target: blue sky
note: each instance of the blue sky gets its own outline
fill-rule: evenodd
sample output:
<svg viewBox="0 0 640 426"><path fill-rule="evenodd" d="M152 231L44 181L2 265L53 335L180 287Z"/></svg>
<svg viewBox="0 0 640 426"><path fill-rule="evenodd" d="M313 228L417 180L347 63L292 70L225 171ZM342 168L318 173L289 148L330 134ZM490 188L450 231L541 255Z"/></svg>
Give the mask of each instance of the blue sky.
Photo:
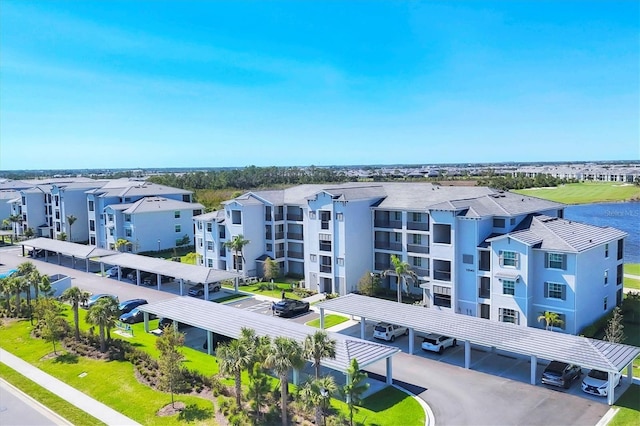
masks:
<svg viewBox="0 0 640 426"><path fill-rule="evenodd" d="M318 165L640 159L640 56L638 38L640 7L637 1L434 2L366 1L281 2L133 1L2 1L0 8L0 169L118 168Z"/></svg>

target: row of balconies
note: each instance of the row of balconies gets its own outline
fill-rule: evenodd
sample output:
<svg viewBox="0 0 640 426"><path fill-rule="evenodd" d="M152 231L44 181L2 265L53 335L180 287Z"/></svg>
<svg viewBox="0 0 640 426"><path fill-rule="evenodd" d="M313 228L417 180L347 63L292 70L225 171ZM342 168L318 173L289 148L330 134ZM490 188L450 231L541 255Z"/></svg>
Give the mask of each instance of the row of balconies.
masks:
<svg viewBox="0 0 640 426"><path fill-rule="evenodd" d="M403 229L403 221L399 220L383 219L375 219L374 222L374 226L380 228ZM406 229L410 230L429 231L429 222L419 222L407 221L406 224Z"/></svg>
<svg viewBox="0 0 640 426"><path fill-rule="evenodd" d="M374 248L379 249L401 252L403 251L403 244L401 243L385 241L374 241ZM407 252L425 254L429 254L430 250L429 246L416 244L406 244Z"/></svg>

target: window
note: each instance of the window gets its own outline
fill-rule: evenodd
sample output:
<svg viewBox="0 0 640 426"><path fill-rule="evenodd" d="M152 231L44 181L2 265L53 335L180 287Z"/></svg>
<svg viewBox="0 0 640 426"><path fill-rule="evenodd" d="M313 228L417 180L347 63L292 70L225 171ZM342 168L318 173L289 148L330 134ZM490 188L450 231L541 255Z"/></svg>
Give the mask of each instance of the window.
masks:
<svg viewBox="0 0 640 426"><path fill-rule="evenodd" d="M312 219L316 219L316 212L314 211L309 211L309 218Z"/></svg>
<svg viewBox="0 0 640 426"><path fill-rule="evenodd" d="M211 259L207 259L207 266L210 268L214 267L213 266L213 260Z"/></svg>
<svg viewBox="0 0 640 426"><path fill-rule="evenodd" d="M499 258L500 256L500 265L504 267L504 266L513 267L518 267L518 253L511 251L500 251Z"/></svg>
<svg viewBox="0 0 640 426"><path fill-rule="evenodd" d="M447 244L451 244L451 225L447 224L435 224L433 228L433 239L434 243Z"/></svg>
<svg viewBox="0 0 640 426"><path fill-rule="evenodd" d="M91 232L95 231L95 221L93 220L89 220L89 227Z"/></svg>
<svg viewBox="0 0 640 426"><path fill-rule="evenodd" d="M512 309L505 308L501 308L500 307L499 312L500 321L508 323L519 324L519 312L516 311Z"/></svg>
<svg viewBox="0 0 640 426"><path fill-rule="evenodd" d="M442 307L451 308L451 288L449 287L434 285L433 288L433 294L434 306L438 306Z"/></svg>
<svg viewBox="0 0 640 426"><path fill-rule="evenodd" d="M344 266L344 258L339 258L341 257L337 258L337 265L342 266Z"/></svg>
<svg viewBox="0 0 640 426"><path fill-rule="evenodd" d="M207 241L207 250L209 251L213 251L214 249L214 245L212 241Z"/></svg>
<svg viewBox="0 0 640 426"><path fill-rule="evenodd" d="M124 215L124 219L126 222L130 222L131 220L131 216L130 214L126 214Z"/></svg>
<svg viewBox="0 0 640 426"><path fill-rule="evenodd" d="M125 229L125 236L127 237L131 237L132 235L132 230L130 228L126 228L128 229Z"/></svg>
<svg viewBox="0 0 640 426"><path fill-rule="evenodd" d="M201 238L196 239L198 240L198 247L203 247L203 239Z"/></svg>
<svg viewBox="0 0 640 426"><path fill-rule="evenodd" d="M113 214L109 214L107 215L108 221L109 222L113 222Z"/></svg>
<svg viewBox="0 0 640 426"><path fill-rule="evenodd" d="M207 232L210 232L208 233L212 232L212 223L208 222L206 228Z"/></svg>
<svg viewBox="0 0 640 426"><path fill-rule="evenodd" d="M515 281L511 280L504 280L502 281L503 287L503 294L506 295L515 295Z"/></svg>
<svg viewBox="0 0 640 426"><path fill-rule="evenodd" d="M503 218L494 218L493 221L493 227L496 228L504 228L505 226L505 219Z"/></svg>
<svg viewBox="0 0 640 426"><path fill-rule="evenodd" d="M339 212L340 213L336 213L336 220L341 221L343 221L344 220L343 213Z"/></svg>
<svg viewBox="0 0 640 426"><path fill-rule="evenodd" d="M564 284L549 282L545 282L544 286L545 298L557 299L562 300L566 300L566 285Z"/></svg>
<svg viewBox="0 0 640 426"><path fill-rule="evenodd" d="M462 260L464 264L474 264L474 260L473 255L467 254L463 254Z"/></svg>
<svg viewBox="0 0 640 426"><path fill-rule="evenodd" d="M181 212L179 211L174 211L174 218L180 218L181 216Z"/></svg>
<svg viewBox="0 0 640 426"><path fill-rule="evenodd" d="M266 251L269 252L273 251L273 244L271 243L267 243L266 246Z"/></svg>
<svg viewBox="0 0 640 426"><path fill-rule="evenodd" d="M621 285L623 282L623 264L619 264L618 266L617 264L616 279L616 285Z"/></svg>
<svg viewBox="0 0 640 426"><path fill-rule="evenodd" d="M312 262L316 262L317 260L317 255L315 254L310 254L310 261Z"/></svg>
<svg viewBox="0 0 640 426"><path fill-rule="evenodd" d="M546 263L546 268L553 269L557 269L566 270L566 255L558 253L545 253Z"/></svg>
<svg viewBox="0 0 640 426"><path fill-rule="evenodd" d="M175 232L181 232L181 225L175 225Z"/></svg>
<svg viewBox="0 0 640 426"><path fill-rule="evenodd" d="M94 211L94 201L89 201L88 203L88 207L89 211Z"/></svg>
<svg viewBox="0 0 640 426"><path fill-rule="evenodd" d="M96 240L95 236L91 236L90 239L90 245L96 245Z"/></svg>
<svg viewBox="0 0 640 426"><path fill-rule="evenodd" d="M203 229L202 222L200 221L198 221L196 222L197 230L201 231Z"/></svg>
<svg viewBox="0 0 640 426"><path fill-rule="evenodd" d="M412 243L418 245L420 245L422 242L422 235L418 234L412 234Z"/></svg>
<svg viewBox="0 0 640 426"><path fill-rule="evenodd" d="M412 221L415 222L421 222L422 218L422 214L421 213L413 212L411 213L412 217Z"/></svg>
<svg viewBox="0 0 640 426"><path fill-rule="evenodd" d="M617 260L622 260L623 257L624 245L623 239L619 239L617 245Z"/></svg>
<svg viewBox="0 0 640 426"><path fill-rule="evenodd" d="M516 219L515 218L511 218L510 220L510 224L511 226L515 225L516 221Z"/></svg>
<svg viewBox="0 0 640 426"><path fill-rule="evenodd" d="M608 306L608 297L604 297L603 302L603 307L604 311L606 311Z"/></svg>
<svg viewBox="0 0 640 426"><path fill-rule="evenodd" d="M237 210L232 210L232 224L242 224L241 213L241 211Z"/></svg>
<svg viewBox="0 0 640 426"><path fill-rule="evenodd" d="M607 244L609 243L605 244L605 258L608 258L609 256L609 244Z"/></svg>
<svg viewBox="0 0 640 426"><path fill-rule="evenodd" d="M112 236L114 235L114 228L109 228L109 235Z"/></svg>
<svg viewBox="0 0 640 426"><path fill-rule="evenodd" d="M608 270L605 270L604 273L604 284L605 286L608 285Z"/></svg>
<svg viewBox="0 0 640 426"><path fill-rule="evenodd" d="M418 257L412 257L412 265L417 267L421 267L422 265L422 258Z"/></svg>

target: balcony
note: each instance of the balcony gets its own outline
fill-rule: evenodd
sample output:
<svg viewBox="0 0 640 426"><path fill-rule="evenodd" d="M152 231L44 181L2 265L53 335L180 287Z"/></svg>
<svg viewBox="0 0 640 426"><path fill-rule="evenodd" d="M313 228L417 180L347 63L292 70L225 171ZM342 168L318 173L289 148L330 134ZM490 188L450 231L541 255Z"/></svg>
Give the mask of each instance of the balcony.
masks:
<svg viewBox="0 0 640 426"><path fill-rule="evenodd" d="M319 243L319 250L322 251L329 252L332 250L332 246L331 242L321 241Z"/></svg>
<svg viewBox="0 0 640 426"><path fill-rule="evenodd" d="M407 250L408 252L425 254L429 254L429 246L420 245L414 244L407 244Z"/></svg>
<svg viewBox="0 0 640 426"><path fill-rule="evenodd" d="M479 266L478 267L479 271L490 271L490 262L479 262Z"/></svg>
<svg viewBox="0 0 640 426"><path fill-rule="evenodd" d="M374 244L375 248L378 249L388 250L395 251L402 251L402 244L400 243L385 241L375 241Z"/></svg>
<svg viewBox="0 0 640 426"><path fill-rule="evenodd" d="M386 270L391 269L391 265L390 262L375 262L375 266L374 264L375 270Z"/></svg>
<svg viewBox="0 0 640 426"><path fill-rule="evenodd" d="M274 216L274 220L277 221L282 221L284 217L285 216L281 213L279 214L275 214Z"/></svg>
<svg viewBox="0 0 640 426"><path fill-rule="evenodd" d="M407 222L407 229L410 230L414 230L427 231L429 230L429 226L428 222L414 222L411 221Z"/></svg>
<svg viewBox="0 0 640 426"><path fill-rule="evenodd" d="M321 229L326 230L330 229L329 226L329 221L321 221Z"/></svg>
<svg viewBox="0 0 640 426"><path fill-rule="evenodd" d="M226 257L226 251L224 250L222 250L218 252L218 257L223 258L221 257Z"/></svg>
<svg viewBox="0 0 640 426"><path fill-rule="evenodd" d="M430 270L425 268L415 267L415 266L410 269L419 277L428 277L430 274Z"/></svg>
<svg viewBox="0 0 640 426"><path fill-rule="evenodd" d="M265 233L265 239L267 240L271 240L273 236L273 234L271 233Z"/></svg>
<svg viewBox="0 0 640 426"><path fill-rule="evenodd" d="M487 299L490 298L490 288L484 287L479 287L478 292L478 297Z"/></svg>
<svg viewBox="0 0 640 426"><path fill-rule="evenodd" d="M288 232L287 234L287 238L291 240L303 240L303 235L302 233Z"/></svg>
<svg viewBox="0 0 640 426"><path fill-rule="evenodd" d="M304 258L304 254L303 252L295 251L288 251L287 253L287 257L292 258L298 259L302 259Z"/></svg>
<svg viewBox="0 0 640 426"><path fill-rule="evenodd" d="M379 219L374 221L374 225L375 227L384 228L401 229L402 227L402 223L401 221L393 220L389 220Z"/></svg>
<svg viewBox="0 0 640 426"><path fill-rule="evenodd" d="M435 270L434 273L433 277L435 280L451 282L451 273L450 271L442 270Z"/></svg>
<svg viewBox="0 0 640 426"><path fill-rule="evenodd" d="M278 258L282 258L286 255L285 254L284 250L280 250L275 252L275 257Z"/></svg>
<svg viewBox="0 0 640 426"><path fill-rule="evenodd" d="M325 273L331 273L332 271L331 265L320 265L320 272Z"/></svg>
<svg viewBox="0 0 640 426"><path fill-rule="evenodd" d="M275 234L275 238L276 240L283 239L284 239L284 234L285 236L284 232L276 232Z"/></svg>
<svg viewBox="0 0 640 426"><path fill-rule="evenodd" d="M303 220L303 216L300 212L300 214L294 213L288 213L287 216L287 220L290 221L301 221Z"/></svg>
<svg viewBox="0 0 640 426"><path fill-rule="evenodd" d="M264 220L267 222L271 222L272 220L272 216L269 214L265 214Z"/></svg>

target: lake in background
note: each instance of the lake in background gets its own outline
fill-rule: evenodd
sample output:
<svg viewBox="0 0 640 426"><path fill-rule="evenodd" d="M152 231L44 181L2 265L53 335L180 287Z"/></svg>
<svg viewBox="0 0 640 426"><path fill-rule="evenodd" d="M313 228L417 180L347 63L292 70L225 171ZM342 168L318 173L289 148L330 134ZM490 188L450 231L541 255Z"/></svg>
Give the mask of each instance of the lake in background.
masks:
<svg viewBox="0 0 640 426"><path fill-rule="evenodd" d="M564 215L565 219L578 221L598 226L610 226L629 233L625 240L624 257L625 263L640 263L640 202L624 202L622 203L606 203L575 205L567 206Z"/></svg>

